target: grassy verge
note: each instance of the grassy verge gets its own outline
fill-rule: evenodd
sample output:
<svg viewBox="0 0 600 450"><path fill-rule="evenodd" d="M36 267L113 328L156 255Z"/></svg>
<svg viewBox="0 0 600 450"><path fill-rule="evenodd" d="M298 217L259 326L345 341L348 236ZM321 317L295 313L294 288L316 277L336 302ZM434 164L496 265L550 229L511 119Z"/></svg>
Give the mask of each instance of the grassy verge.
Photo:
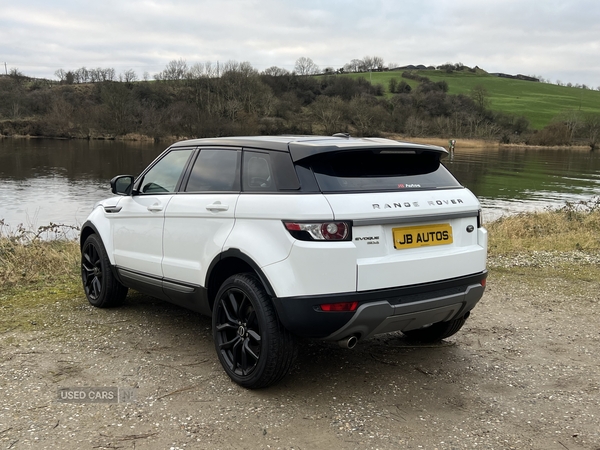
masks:
<svg viewBox="0 0 600 450"><path fill-rule="evenodd" d="M81 283L79 277L79 248L77 242L62 238L63 231L68 228L52 224L34 231L22 229L9 230L0 219L0 334L15 328L31 329L43 321L46 308L53 303L81 298Z"/></svg>
<svg viewBox="0 0 600 450"><path fill-rule="evenodd" d="M600 279L600 198L589 202L568 203L560 209L507 216L485 225L489 233L489 266L491 279L509 277L511 282L527 284L533 288L542 288L549 283L559 283L573 294ZM85 304L79 273L79 247L77 241L62 239L49 240L42 237L39 230L35 233L19 230L9 233L3 230L0 220L0 334L16 328L29 329L44 320L45 311L57 302L73 307ZM45 227L41 230L47 233L49 228L56 235L58 228Z"/></svg>
<svg viewBox="0 0 600 450"><path fill-rule="evenodd" d="M545 252L563 252L576 251L595 252L600 249L600 197L590 201L583 201L575 203L568 203L562 208L535 213L526 213L503 217L486 225L490 236L489 251L491 255L503 255L507 254L532 251Z"/></svg>

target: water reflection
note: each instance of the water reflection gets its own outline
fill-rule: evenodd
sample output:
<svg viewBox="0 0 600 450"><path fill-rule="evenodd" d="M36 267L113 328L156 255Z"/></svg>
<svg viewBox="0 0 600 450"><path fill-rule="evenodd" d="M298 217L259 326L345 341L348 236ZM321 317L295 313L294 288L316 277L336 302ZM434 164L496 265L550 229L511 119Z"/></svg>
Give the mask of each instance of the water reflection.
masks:
<svg viewBox="0 0 600 450"><path fill-rule="evenodd" d="M108 181L116 174L139 174L168 144L105 141L0 139L0 218L13 227L21 223L32 228L53 222L81 226L95 202L110 195ZM600 194L600 153L578 150L531 149L515 148L488 148L480 150L462 149L458 147L452 159L445 160L446 165L457 178L480 198L486 220L492 220L500 215L562 205L567 201L587 200Z"/></svg>
<svg viewBox="0 0 600 450"><path fill-rule="evenodd" d="M469 188L480 198L486 219L491 220L502 215L565 205L566 201L588 200L600 194L600 154L584 150L508 148L488 148L481 150L471 150L457 151L452 161L445 162L447 166L460 181Z"/></svg>
<svg viewBox="0 0 600 450"><path fill-rule="evenodd" d="M73 225L81 225L91 210L95 202L110 195L108 180L117 174L124 173L138 174L167 146L165 144L143 143L128 143L109 141L0 139L0 218L13 227L21 223L30 228L35 228L52 222Z"/></svg>

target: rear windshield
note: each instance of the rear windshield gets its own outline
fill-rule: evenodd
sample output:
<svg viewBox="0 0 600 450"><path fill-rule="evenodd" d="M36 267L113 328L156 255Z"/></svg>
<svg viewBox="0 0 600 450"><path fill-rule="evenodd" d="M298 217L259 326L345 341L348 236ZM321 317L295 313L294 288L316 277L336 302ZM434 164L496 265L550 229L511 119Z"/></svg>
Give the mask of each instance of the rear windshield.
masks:
<svg viewBox="0 0 600 450"><path fill-rule="evenodd" d="M383 191L442 189L462 187L458 182L440 162L440 155L433 152L419 153L400 153L373 151L354 151L322 154L301 162L302 165L309 165L315 175L319 187L322 192L373 191Z"/></svg>

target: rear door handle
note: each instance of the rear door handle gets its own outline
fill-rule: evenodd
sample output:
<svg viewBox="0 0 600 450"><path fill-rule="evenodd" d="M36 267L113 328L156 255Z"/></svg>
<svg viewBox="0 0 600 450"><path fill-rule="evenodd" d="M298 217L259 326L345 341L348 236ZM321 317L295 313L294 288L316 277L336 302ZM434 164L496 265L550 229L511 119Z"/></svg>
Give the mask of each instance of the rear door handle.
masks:
<svg viewBox="0 0 600 450"><path fill-rule="evenodd" d="M148 211L154 212L158 212L163 210L163 206L161 204L157 203L147 207Z"/></svg>
<svg viewBox="0 0 600 450"><path fill-rule="evenodd" d="M229 205L223 204L222 204L218 201L214 203L206 206L206 209L210 211L226 211L229 209Z"/></svg>

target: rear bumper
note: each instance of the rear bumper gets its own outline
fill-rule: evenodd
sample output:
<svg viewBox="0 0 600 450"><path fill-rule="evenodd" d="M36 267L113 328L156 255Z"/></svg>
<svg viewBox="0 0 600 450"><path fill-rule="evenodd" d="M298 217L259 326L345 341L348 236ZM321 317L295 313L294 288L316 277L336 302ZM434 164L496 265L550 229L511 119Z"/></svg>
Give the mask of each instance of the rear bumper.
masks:
<svg viewBox="0 0 600 450"><path fill-rule="evenodd" d="M473 309L482 296L485 289L481 282L487 278L487 270L479 273L463 277L431 283L357 293L349 293L319 296L277 298L273 299L281 321L288 330L300 336L336 341L351 336L357 336L361 340L377 334L398 331L407 331L420 328L428 324L452 320L462 316ZM347 302L356 301L360 304L355 312L321 312L319 305L326 303Z"/></svg>

